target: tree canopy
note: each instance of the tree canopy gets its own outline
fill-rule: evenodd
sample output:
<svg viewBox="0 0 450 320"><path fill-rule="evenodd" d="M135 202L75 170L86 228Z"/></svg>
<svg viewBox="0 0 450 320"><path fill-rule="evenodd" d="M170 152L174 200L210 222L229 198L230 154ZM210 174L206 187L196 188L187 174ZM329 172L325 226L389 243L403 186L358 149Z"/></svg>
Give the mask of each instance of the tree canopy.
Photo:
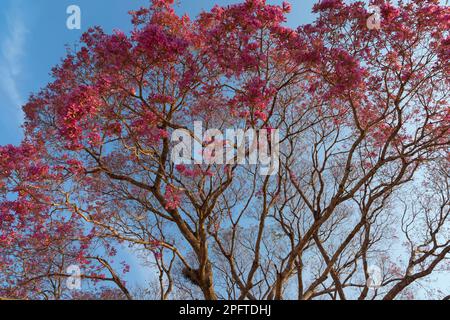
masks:
<svg viewBox="0 0 450 320"><path fill-rule="evenodd" d="M20 146L0 146L0 297L23 299L143 298L162 299L389 299L417 297L419 282L423 285L430 275L450 271L449 160L450 9L435 0L389 1L375 0L370 3L380 8L380 28L371 30L366 25L371 14L363 2L346 3L341 0L321 0L314 6L315 22L293 29L284 25L291 5L268 5L265 0L251 0L225 7L217 6L195 18L175 14L172 0L152 0L150 6L131 12L134 29L129 35L119 31L109 35L97 26L82 35L80 48L69 51L59 66L53 68L53 81L25 104L25 138ZM206 129L278 129L280 133L280 166L273 176L260 176L258 165L232 165L210 164L176 165L171 161L172 132L182 129L192 134L194 121L201 121ZM154 282L142 284L142 288L128 288L122 274L130 272L127 260L116 271L112 262L119 246L128 246L142 257L142 268L155 273ZM91 284L80 292L66 288L69 265L80 265L82 281ZM436 291L431 283L429 297L442 299L450 293Z"/></svg>

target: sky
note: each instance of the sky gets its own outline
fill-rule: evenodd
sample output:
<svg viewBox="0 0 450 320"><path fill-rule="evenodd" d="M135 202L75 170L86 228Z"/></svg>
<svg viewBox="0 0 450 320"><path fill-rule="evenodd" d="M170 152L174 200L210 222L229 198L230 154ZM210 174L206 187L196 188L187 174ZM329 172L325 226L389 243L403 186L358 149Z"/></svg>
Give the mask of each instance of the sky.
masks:
<svg viewBox="0 0 450 320"><path fill-rule="evenodd" d="M52 68L59 63L64 56L67 46L73 47L81 36L89 27L97 25L102 26L104 30L110 32L114 29L129 31L131 27L130 18L127 12L148 4L149 0L9 0L0 0L0 145L20 143L22 136L21 124L23 120L21 106L25 104L31 93L36 93L51 81L50 72ZM225 5L240 2L239 0L178 0L177 12L194 17L203 10L208 10L216 4ZM315 0L292 0L293 10L288 19L288 24L293 27L312 21L311 9ZM66 22L69 16L66 12L69 5L78 5L81 10L81 30L69 30L66 26ZM283 0L267 0L273 4L280 4Z"/></svg>
<svg viewBox="0 0 450 320"><path fill-rule="evenodd" d="M110 32L114 29L129 31L131 27L130 18L127 12L148 4L149 0L12 0L0 0L0 145L20 143L22 136L21 125L23 121L21 106L26 103L31 93L36 93L52 80L50 76L51 69L61 61L65 54L67 46L73 47L81 36L90 26L100 25L105 31ZM240 0L179 0L176 9L179 14L188 14L191 18L196 16L203 10L208 10L216 4L225 5L240 2ZM289 16L287 24L292 27L311 22L313 18L311 11L312 7L316 0L290 0L293 10ZM70 5L78 5L81 10L81 30L70 30L65 26L69 15L65 12ZM133 282L151 279L151 275L143 268L137 268L137 273L131 278ZM282 0L267 0L272 4L281 4ZM122 258L130 253L121 252Z"/></svg>
<svg viewBox="0 0 450 320"><path fill-rule="evenodd" d="M13 144L18 145L22 138L22 132L21 125L23 121L22 107L32 93L36 93L52 80L50 73L52 68L58 64L65 55L67 46L72 47L76 44L82 33L92 26L100 25L106 32L111 32L115 29L130 31L131 27L130 17L127 12L149 4L149 0L5 0L0 0L0 145ZM203 10L208 10L216 4L225 5L242 2L238 0L179 0L175 10L180 14L187 14L192 18L196 16ZM152 271L138 266L139 262L129 249L123 248L119 253L118 260L113 264L118 264L122 258L127 261L131 260L132 274L127 280L133 284L141 283L152 279ZM293 12L289 15L287 24L294 27L304 23L312 22L311 10L315 0L292 0ZM72 5L77 5L81 10L81 30L69 30L66 25L68 17L67 8ZM281 4L283 0L267 0L272 4Z"/></svg>

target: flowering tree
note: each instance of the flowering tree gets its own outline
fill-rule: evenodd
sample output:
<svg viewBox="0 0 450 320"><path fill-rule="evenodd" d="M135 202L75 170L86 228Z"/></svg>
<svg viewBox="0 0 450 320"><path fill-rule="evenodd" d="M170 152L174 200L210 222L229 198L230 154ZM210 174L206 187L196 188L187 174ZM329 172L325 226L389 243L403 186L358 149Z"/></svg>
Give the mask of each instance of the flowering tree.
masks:
<svg viewBox="0 0 450 320"><path fill-rule="evenodd" d="M70 53L53 71L54 81L26 103L25 139L21 145L0 147L0 296L10 298L55 299L135 298L274 299L381 299L412 298L417 295L416 283L424 284L429 275L450 271L449 156L450 10L435 0L399 1L398 6L382 0L372 1L381 11L380 29L369 30L366 22L371 15L361 1L346 5L343 0L324 0L315 5L316 21L295 30L283 26L291 5L269 5L263 0L248 0L235 6L215 7L194 20L174 14L173 0L153 0L150 7L131 12L135 29L129 36L117 30L112 36L95 27L83 35L81 49ZM193 121L202 121L206 129L278 129L280 133L280 166L273 176L260 176L258 165L218 164L175 165L171 160L172 132L181 129L193 136ZM122 270L115 270L111 261L121 245L127 245L143 257L143 267L156 274L154 282L132 291L121 276L129 270L126 260ZM65 284L70 264L80 266L82 281L92 284L82 292L71 291ZM442 298L450 293L438 292L431 283L429 297Z"/></svg>

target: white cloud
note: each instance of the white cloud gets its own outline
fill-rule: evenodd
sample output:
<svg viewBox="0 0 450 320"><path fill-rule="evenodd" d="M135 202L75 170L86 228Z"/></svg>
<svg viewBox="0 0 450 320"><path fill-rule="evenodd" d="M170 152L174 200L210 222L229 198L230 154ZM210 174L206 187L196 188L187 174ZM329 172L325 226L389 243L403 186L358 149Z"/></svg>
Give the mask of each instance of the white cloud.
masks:
<svg viewBox="0 0 450 320"><path fill-rule="evenodd" d="M10 0L10 8L5 12L6 24L6 31L1 39L0 74L0 87L15 109L19 119L22 120L22 115L21 108L24 102L18 84L18 80L22 72L22 59L25 53L26 36L28 32L25 22L20 9L19 1L15 0Z"/></svg>

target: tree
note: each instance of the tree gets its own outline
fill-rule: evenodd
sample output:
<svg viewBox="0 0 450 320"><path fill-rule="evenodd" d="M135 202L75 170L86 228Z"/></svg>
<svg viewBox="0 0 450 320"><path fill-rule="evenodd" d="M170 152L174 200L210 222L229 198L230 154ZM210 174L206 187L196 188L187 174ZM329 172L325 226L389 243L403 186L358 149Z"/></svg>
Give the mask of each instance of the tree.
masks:
<svg viewBox="0 0 450 320"><path fill-rule="evenodd" d="M450 10L435 0L399 1L397 6L381 0L372 1L381 11L380 29L368 30L366 21L371 15L361 1L346 5L342 0L322 0L314 8L316 21L294 30L283 25L291 5L269 5L263 0L252 0L226 7L217 6L193 20L175 15L172 0L153 0L150 7L131 12L135 29L129 36L119 31L109 35L96 26L83 35L81 49L71 52L53 72L54 81L30 99L26 106L25 139L21 145L0 148L0 296L11 298L51 299L107 297L112 298L150 297L159 299L184 298L227 299L389 299L417 297L415 284L440 271L449 272L450 243L449 194L449 24ZM175 165L171 160L172 132L182 129L194 138L194 121L202 121L205 129L278 129L280 133L280 166L274 175L261 176L258 165L218 164ZM158 272L152 287L131 291L109 261L122 243L131 246L153 265L144 265ZM111 285L91 287L81 294L74 294L64 286L68 265L78 265L83 269L82 280ZM430 298L442 298L449 293L430 292ZM237 149L236 141L228 142Z"/></svg>

